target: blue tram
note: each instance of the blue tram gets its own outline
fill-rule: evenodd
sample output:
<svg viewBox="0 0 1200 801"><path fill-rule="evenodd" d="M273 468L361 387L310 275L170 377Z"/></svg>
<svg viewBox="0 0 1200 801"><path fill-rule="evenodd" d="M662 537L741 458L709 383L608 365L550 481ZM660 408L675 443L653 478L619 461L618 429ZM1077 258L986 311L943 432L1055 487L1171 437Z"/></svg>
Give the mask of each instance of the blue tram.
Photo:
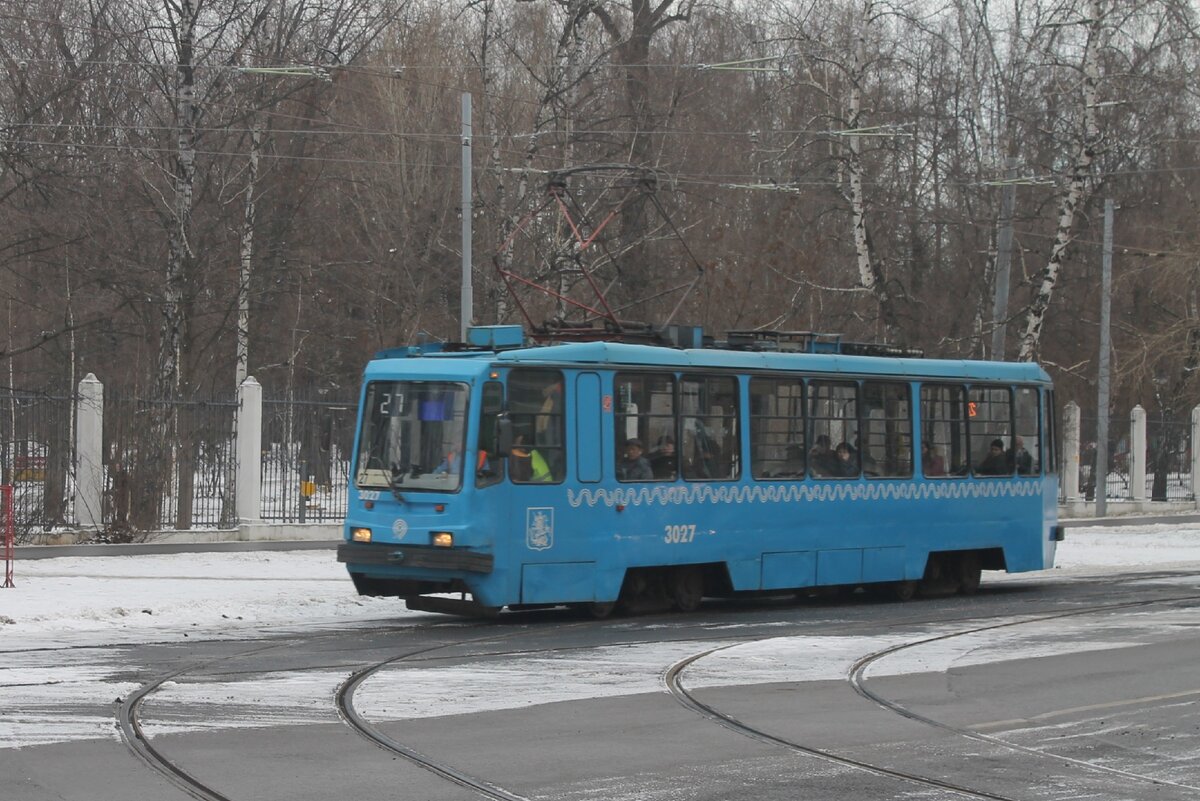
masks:
<svg viewBox="0 0 1200 801"><path fill-rule="evenodd" d="M619 604L630 609L695 608L705 596L877 586L904 598L925 590L975 591L983 570L1032 571L1051 567L1062 530L1056 522L1057 478L1052 384L1036 364L941 360L848 354L835 343L810 344L804 352L586 342L526 347L517 326L473 328L470 347L417 346L383 351L366 366L351 473L353 486L338 560L346 564L359 594L403 597L410 608L466 614L551 605L579 605L601 618Z"/></svg>

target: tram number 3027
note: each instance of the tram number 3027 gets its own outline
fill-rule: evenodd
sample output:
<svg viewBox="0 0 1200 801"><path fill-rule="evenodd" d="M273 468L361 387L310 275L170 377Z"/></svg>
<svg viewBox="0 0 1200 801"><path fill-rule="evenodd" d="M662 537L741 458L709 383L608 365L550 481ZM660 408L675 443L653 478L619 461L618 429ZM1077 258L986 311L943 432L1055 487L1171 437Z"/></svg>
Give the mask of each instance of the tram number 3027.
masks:
<svg viewBox="0 0 1200 801"><path fill-rule="evenodd" d="M666 525L664 528L664 542L671 544L691 543L694 540L696 532L696 526L693 524L681 524L677 525Z"/></svg>

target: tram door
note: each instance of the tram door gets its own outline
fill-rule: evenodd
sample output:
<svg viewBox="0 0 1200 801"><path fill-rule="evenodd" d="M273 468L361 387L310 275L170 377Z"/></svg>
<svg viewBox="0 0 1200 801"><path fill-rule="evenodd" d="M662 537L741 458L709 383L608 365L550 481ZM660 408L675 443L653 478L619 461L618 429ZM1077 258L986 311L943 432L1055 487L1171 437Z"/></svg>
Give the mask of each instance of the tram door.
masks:
<svg viewBox="0 0 1200 801"><path fill-rule="evenodd" d="M581 377L546 368L515 368L508 376L508 409L513 428L513 446L509 457L511 545L521 564L521 604L573 602L593 599L593 565L588 561L586 544L580 527L573 524L566 493L578 483L578 441L574 433ZM588 391L598 405L598 389Z"/></svg>

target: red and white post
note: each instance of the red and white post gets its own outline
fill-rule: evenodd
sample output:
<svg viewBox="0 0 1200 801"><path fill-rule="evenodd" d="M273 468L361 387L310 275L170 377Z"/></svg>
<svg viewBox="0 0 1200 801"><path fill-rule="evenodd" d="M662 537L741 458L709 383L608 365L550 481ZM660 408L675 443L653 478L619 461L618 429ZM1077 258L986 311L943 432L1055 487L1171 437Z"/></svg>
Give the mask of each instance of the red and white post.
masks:
<svg viewBox="0 0 1200 801"><path fill-rule="evenodd" d="M3 547L5 563L5 578L2 588L10 588L15 586L13 579L14 574L15 538L15 525L14 494L12 485L0 485L0 525L2 525Z"/></svg>

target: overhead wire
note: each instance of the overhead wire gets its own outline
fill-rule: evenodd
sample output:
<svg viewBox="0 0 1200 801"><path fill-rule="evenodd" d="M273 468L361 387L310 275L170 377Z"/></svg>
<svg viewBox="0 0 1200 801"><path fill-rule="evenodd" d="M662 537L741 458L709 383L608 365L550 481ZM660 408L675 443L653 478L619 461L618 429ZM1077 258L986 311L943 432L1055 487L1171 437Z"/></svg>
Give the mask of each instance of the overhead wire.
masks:
<svg viewBox="0 0 1200 801"><path fill-rule="evenodd" d="M457 140L459 133L401 132L368 127L334 119L292 114L275 109L255 108L219 101L205 101L202 105L248 114L252 113L270 119L283 119L316 124L321 128L307 129L282 129L278 132L290 135L334 135L340 132L392 138L417 138ZM576 129L569 131L551 129L544 131L528 131L493 135L478 133L475 138L494 141L542 136L549 137L565 135L617 136L629 133L619 129ZM653 132L657 136L681 136L746 137L751 139L764 133L762 129L733 130L724 129L712 130L663 129ZM816 137L874 133L885 127L907 126L913 123L875 125L870 131L843 131L824 129L770 129L770 133L784 136L809 135ZM1107 175L1127 175L1165 173L1200 169L1193 166L1167 166L1132 170L1110 171ZM175 130L170 126L144 126L132 125L76 126L89 129L142 131L147 130ZM250 128L203 126L197 130L206 133L227 131L241 133L250 132ZM16 122L0 128L35 127L55 128L55 123ZM457 89L453 85L431 82L410 82L415 84L444 89ZM499 102L513 101L512 97L486 92L484 97ZM365 92L342 84L339 89L368 97ZM508 155L523 156L523 150L504 150ZM153 88L137 90L145 94L159 94ZM724 178L755 178L746 173ZM882 134L886 136L912 135L904 132ZM1177 138L1164 139L1163 143L1181 141ZM764 186L747 186L746 188L775 188ZM88 80L88 76L81 76L78 81ZM530 105L538 102L525 99Z"/></svg>
<svg viewBox="0 0 1200 801"><path fill-rule="evenodd" d="M803 187L825 187L833 185L829 180L802 180L762 182L759 175L747 172L734 172L728 173L679 171L671 173L672 180L682 183L752 191L790 192ZM302 155L262 151L261 156L268 159L367 165L414 166L455 169L461 166L460 160L441 162L396 159ZM30 147L95 149L108 151L129 152L175 153L179 149L174 146L99 143L76 140L38 140L11 136L3 141ZM1200 165L1155 167L1105 172L1104 177L1129 177L1145 175L1200 171ZM198 155L217 157L242 158L246 156L246 150L196 149ZM563 168L559 167L531 168L525 166L503 167L505 172L527 172L546 175L561 173ZM983 186L989 183L973 180L942 182L952 186ZM887 186L890 182L865 180L864 186ZM524 156L523 152L515 150L504 150L509 156ZM555 154L539 154L539 158L556 159ZM130 125L129 130L145 130ZM156 130L176 130L162 126Z"/></svg>

